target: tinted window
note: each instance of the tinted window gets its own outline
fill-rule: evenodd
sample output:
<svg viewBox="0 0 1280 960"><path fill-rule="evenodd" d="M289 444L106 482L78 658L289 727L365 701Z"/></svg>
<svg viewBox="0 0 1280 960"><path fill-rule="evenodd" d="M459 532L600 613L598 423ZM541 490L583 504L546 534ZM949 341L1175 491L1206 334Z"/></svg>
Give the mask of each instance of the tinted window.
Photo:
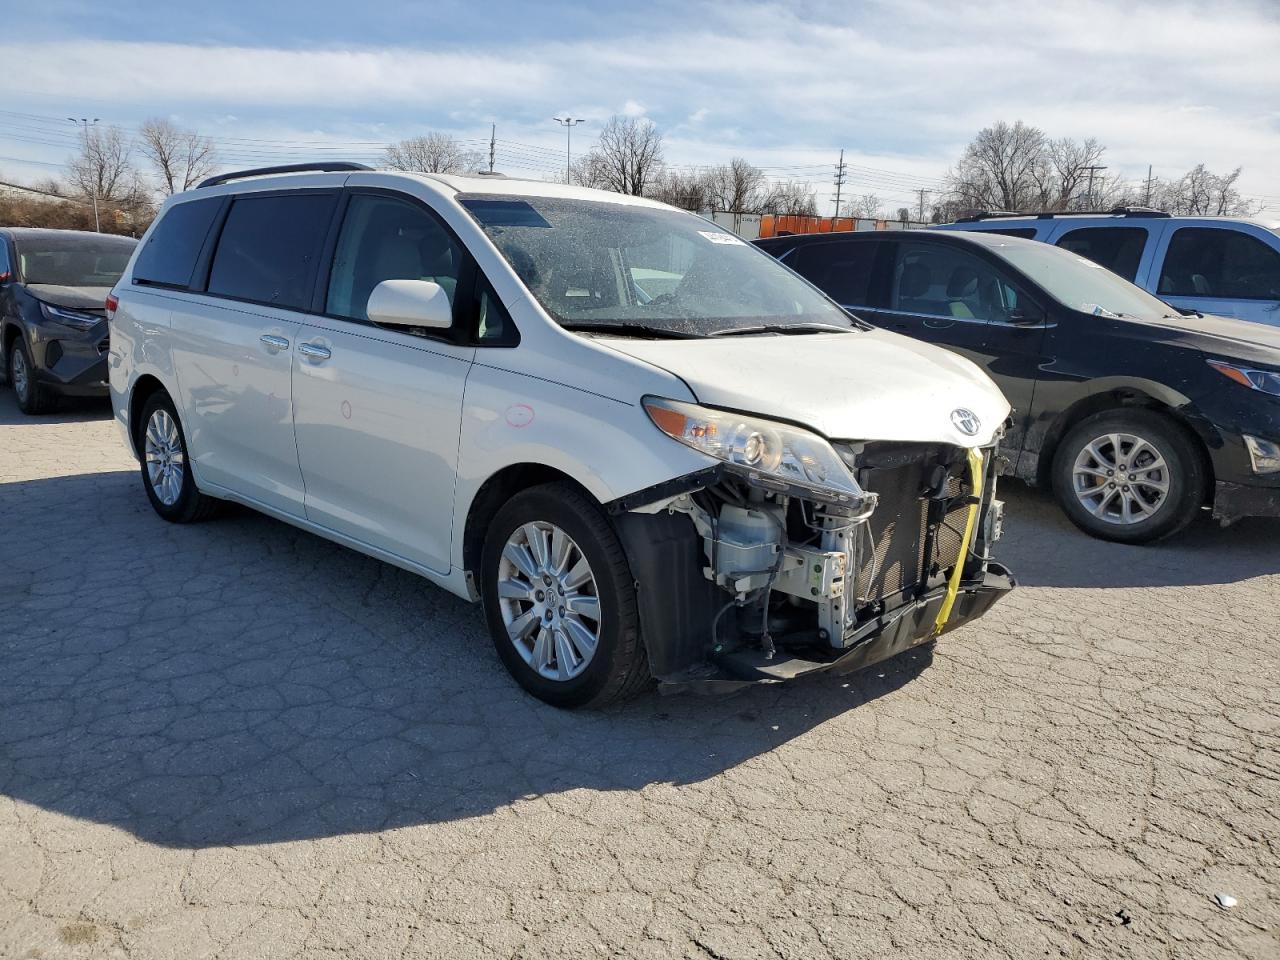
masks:
<svg viewBox="0 0 1280 960"><path fill-rule="evenodd" d="M1093 261L1132 282L1135 278L1148 235L1144 228L1101 227L1072 230L1061 237L1055 245Z"/></svg>
<svg viewBox="0 0 1280 960"><path fill-rule="evenodd" d="M989 229L982 231L984 232L1026 239L1034 239L1037 231L1033 228L999 228L997 229Z"/></svg>
<svg viewBox="0 0 1280 960"><path fill-rule="evenodd" d="M976 256L948 244L911 242L901 242L892 280L890 308L896 311L969 320L1004 321L1017 305L1016 290L1004 281L993 267Z"/></svg>
<svg viewBox="0 0 1280 960"><path fill-rule="evenodd" d="M1243 299L1280 299L1280 253L1256 238L1236 230L1209 228L1181 228L1175 232L1170 242L1161 273L1158 292L1165 295L1194 297L1198 296Z"/></svg>
<svg viewBox="0 0 1280 960"><path fill-rule="evenodd" d="M3 239L0 239L0 274L11 274L12 270L7 244Z"/></svg>
<svg viewBox="0 0 1280 960"><path fill-rule="evenodd" d="M122 274L136 246L136 241L129 238L92 233L60 232L20 236L15 242L21 277L23 283L87 287L106 287L114 285Z"/></svg>
<svg viewBox="0 0 1280 960"><path fill-rule="evenodd" d="M843 242L836 241L803 245L788 259L789 265L840 304L848 306L871 306L870 289L876 255L881 245L877 242Z"/></svg>
<svg viewBox="0 0 1280 960"><path fill-rule="evenodd" d="M214 256L208 287L208 292L271 305L296 309L308 306L318 256L328 225L334 201L334 195L297 192L288 195L242 197L233 201Z"/></svg>
<svg viewBox="0 0 1280 960"><path fill-rule="evenodd" d="M222 202L222 198L210 198L177 204L168 210L152 232L139 255L133 271L133 281L180 287L188 286L198 256Z"/></svg>
<svg viewBox="0 0 1280 960"><path fill-rule="evenodd" d="M417 205L386 196L355 195L349 203L338 242L328 288L326 313L367 322L367 302L375 286L383 280L394 279L428 280L441 285L453 304L462 260L462 251L436 219Z"/></svg>

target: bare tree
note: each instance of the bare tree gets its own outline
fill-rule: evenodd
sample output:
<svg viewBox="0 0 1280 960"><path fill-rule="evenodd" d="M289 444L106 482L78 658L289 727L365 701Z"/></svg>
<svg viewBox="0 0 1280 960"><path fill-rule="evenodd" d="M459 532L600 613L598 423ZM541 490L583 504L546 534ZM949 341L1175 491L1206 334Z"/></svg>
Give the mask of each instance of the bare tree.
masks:
<svg viewBox="0 0 1280 960"><path fill-rule="evenodd" d="M1044 143L1044 162L1034 168L1042 175L1039 209L1057 211L1102 206L1098 197L1114 191L1114 182L1109 185L1102 183L1095 168L1093 178L1090 169L1098 166L1106 149L1093 138L1077 141L1070 138L1061 138ZM1087 192L1091 184L1094 190L1092 196Z"/></svg>
<svg viewBox="0 0 1280 960"><path fill-rule="evenodd" d="M784 181L770 187L761 204L762 211L787 216L814 216L818 213L816 199L810 184L806 182Z"/></svg>
<svg viewBox="0 0 1280 960"><path fill-rule="evenodd" d="M217 166L216 150L213 141L193 130L181 129L165 118L153 118L145 121L139 129L138 140L139 150L151 163L160 182L161 191L167 195L187 190L211 173Z"/></svg>
<svg viewBox="0 0 1280 960"><path fill-rule="evenodd" d="M869 193L853 198L846 204L846 214L855 217L869 219L882 219L881 202L878 196L873 193Z"/></svg>
<svg viewBox="0 0 1280 960"><path fill-rule="evenodd" d="M668 168L661 171L653 180L646 194L654 199L695 212L709 208L707 177L698 172L684 172Z"/></svg>
<svg viewBox="0 0 1280 960"><path fill-rule="evenodd" d="M1036 207L1044 195L1049 174L1046 137L1041 130L1018 121L1011 125L1002 121L982 130L966 148L958 164L947 176L949 191L962 208L1014 210Z"/></svg>
<svg viewBox="0 0 1280 960"><path fill-rule="evenodd" d="M414 172L445 173L465 173L479 169L483 161L480 153L466 149L457 139L445 133L433 132L423 136L413 137L388 146L385 151L385 163L392 169Z"/></svg>
<svg viewBox="0 0 1280 960"><path fill-rule="evenodd" d="M138 172L132 163L130 142L119 128L114 126L103 128L93 126L82 131L80 152L68 162L68 177L72 191L84 197L96 197L99 201L140 200L144 192Z"/></svg>
<svg viewBox="0 0 1280 960"><path fill-rule="evenodd" d="M645 118L613 116L602 130L597 143L579 163L583 177L579 182L625 194L644 195L660 174L663 163L663 147L662 136L653 122Z"/></svg>
<svg viewBox="0 0 1280 960"><path fill-rule="evenodd" d="M1202 164L1198 164L1183 176L1174 180L1158 180L1152 185L1151 196L1153 204L1174 215L1216 215L1239 216L1254 212L1254 205L1241 195L1236 185L1242 170L1238 167L1226 175L1215 174Z"/></svg>
<svg viewBox="0 0 1280 960"><path fill-rule="evenodd" d="M899 207L897 210L897 218L900 222L905 223L909 222L911 218L911 210L907 207Z"/></svg>
<svg viewBox="0 0 1280 960"><path fill-rule="evenodd" d="M762 206L766 195L766 182L763 172L741 157L734 157L729 164L717 167L708 172L707 183L712 209L737 214L757 212Z"/></svg>

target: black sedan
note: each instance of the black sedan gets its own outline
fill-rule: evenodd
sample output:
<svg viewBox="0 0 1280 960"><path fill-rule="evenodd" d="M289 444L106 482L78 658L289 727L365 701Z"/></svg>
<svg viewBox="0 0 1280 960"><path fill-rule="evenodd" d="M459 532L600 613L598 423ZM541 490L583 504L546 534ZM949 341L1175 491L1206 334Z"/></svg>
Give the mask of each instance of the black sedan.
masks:
<svg viewBox="0 0 1280 960"><path fill-rule="evenodd" d="M107 396L108 324L105 309L106 297L122 273L138 241L130 238L89 232L14 227L0 229L0 359L21 411L32 415L48 409L58 396Z"/></svg>
<svg viewBox="0 0 1280 960"><path fill-rule="evenodd" d="M1006 394L1015 409L1004 446L1009 472L1033 484L1050 484L1067 515L1083 530L1102 538L1131 543L1148 542L1177 532L1206 506L1225 524L1246 516L1280 516L1280 329L1218 317L1188 316L1085 258L1041 243L989 233L894 231L776 237L756 242L868 323L953 349L981 365Z"/></svg>

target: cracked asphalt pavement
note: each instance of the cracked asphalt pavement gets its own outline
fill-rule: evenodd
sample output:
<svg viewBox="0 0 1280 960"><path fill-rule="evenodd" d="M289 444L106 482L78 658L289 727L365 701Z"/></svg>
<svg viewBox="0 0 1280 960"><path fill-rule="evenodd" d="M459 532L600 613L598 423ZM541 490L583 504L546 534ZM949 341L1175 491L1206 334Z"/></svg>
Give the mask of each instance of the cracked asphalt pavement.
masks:
<svg viewBox="0 0 1280 960"><path fill-rule="evenodd" d="M934 658L901 659L852 677L757 689L724 700L653 695L601 713L560 713L522 694L496 660L478 610L415 577L244 510L198 526L172 527L154 516L107 409L95 404L32 420L19 415L7 390L0 405L0 957L494 957L783 958L1280 958L1280 522L1253 521L1225 531L1205 520L1171 543L1137 549L1093 541L1068 526L1046 496L1007 482L1008 528L999 553L1023 584L987 617L944 638Z"/></svg>

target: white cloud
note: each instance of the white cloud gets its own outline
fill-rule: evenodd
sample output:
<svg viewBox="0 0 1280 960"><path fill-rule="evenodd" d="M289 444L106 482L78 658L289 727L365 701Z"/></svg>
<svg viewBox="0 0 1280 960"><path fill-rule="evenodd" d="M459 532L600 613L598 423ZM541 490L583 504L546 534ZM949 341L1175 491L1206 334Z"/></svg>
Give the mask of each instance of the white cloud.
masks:
<svg viewBox="0 0 1280 960"><path fill-rule="evenodd" d="M826 182L839 147L861 167L854 190L879 192L892 204L938 178L977 129L999 119L1023 119L1056 136L1095 136L1109 147L1105 163L1128 176L1144 175L1148 162L1168 176L1202 161L1219 170L1243 164L1245 192L1280 197L1280 16L1269 0L1202 3L1092 0L1062 5L999 0L943 5L923 0L875 0L853 7L840 0L811 0L804 4L691 3L687 18L663 18L608 38L500 43L489 36L443 48L282 49L93 41L0 44L0 57L25 87L71 102L86 92L140 116L152 113L254 117L254 133L226 122L226 135L284 137L284 130L313 126L312 139L387 139L432 124L486 139L490 119L499 122L499 136L558 149L559 133L549 119L564 103L591 122L575 131L574 144L589 142L592 128L615 112L648 116L668 132L667 157L676 163L711 163L740 152L755 162Z"/></svg>

